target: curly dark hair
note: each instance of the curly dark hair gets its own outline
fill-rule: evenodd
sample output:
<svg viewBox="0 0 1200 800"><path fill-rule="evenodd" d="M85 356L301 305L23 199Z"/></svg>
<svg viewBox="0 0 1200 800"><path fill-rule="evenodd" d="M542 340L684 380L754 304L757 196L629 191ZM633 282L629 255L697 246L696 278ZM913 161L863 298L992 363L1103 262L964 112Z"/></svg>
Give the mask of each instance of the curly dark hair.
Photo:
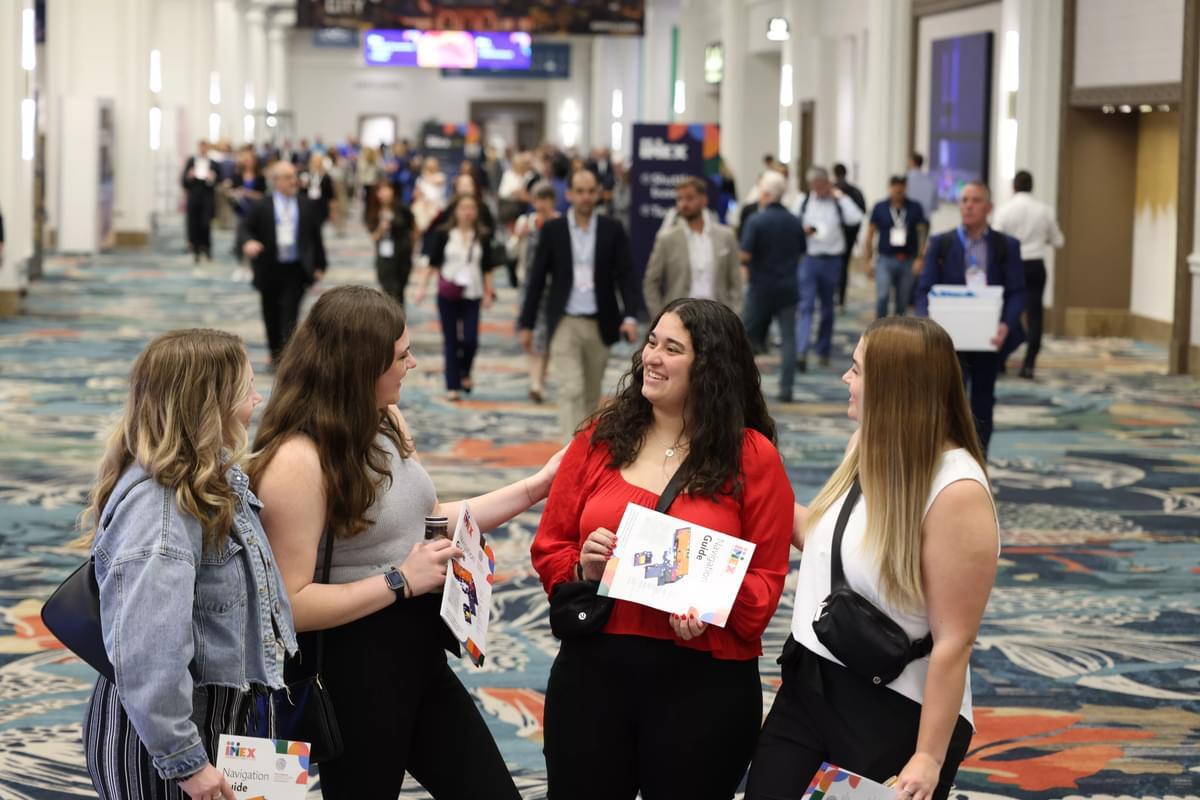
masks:
<svg viewBox="0 0 1200 800"><path fill-rule="evenodd" d="M695 496L715 497L719 494L739 494L742 488L741 459L745 429L755 430L774 443L777 433L761 391L761 377L753 357L753 350L742 323L735 313L722 303L704 299L680 298L668 304L650 326L652 331L664 313L676 314L691 337L695 356L689 372L689 391L685 406L685 431L690 443L690 453L680 468L685 471L683 490ZM610 469L620 469L635 461L654 418L652 406L642 393L644 375L641 349L634 353L630 370L621 378L615 400L591 418L595 425L590 442L606 444L611 456Z"/></svg>

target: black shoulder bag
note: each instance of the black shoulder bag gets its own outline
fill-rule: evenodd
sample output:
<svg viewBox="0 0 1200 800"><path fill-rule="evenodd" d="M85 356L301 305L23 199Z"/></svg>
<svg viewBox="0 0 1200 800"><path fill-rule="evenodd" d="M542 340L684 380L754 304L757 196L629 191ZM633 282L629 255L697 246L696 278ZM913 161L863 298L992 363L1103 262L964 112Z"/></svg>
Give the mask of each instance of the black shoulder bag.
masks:
<svg viewBox="0 0 1200 800"><path fill-rule="evenodd" d="M856 477L841 508L833 537L831 557L831 591L821 605L817 617L812 624L814 632L820 642L851 671L877 685L888 685L899 676L909 663L930 653L933 645L932 633L915 642L910 641L907 633L893 620L868 600L852 590L846 583L841 552L843 537L848 520L861 494L861 487Z"/></svg>
<svg viewBox="0 0 1200 800"><path fill-rule="evenodd" d="M72 652L115 685L114 668L109 659L104 645L100 613L100 597L94 555L64 580L42 607L41 618L47 629ZM110 521L118 505L136 486L150 478L144 476L128 486L112 507L104 522L105 526Z"/></svg>
<svg viewBox="0 0 1200 800"><path fill-rule="evenodd" d="M549 618L552 634L561 640L595 634L602 630L613 608L614 598L597 595L599 581L577 580L556 585L549 596L550 610ZM680 465L654 507L657 512L666 513L680 491L684 478L684 465Z"/></svg>
<svg viewBox="0 0 1200 800"><path fill-rule="evenodd" d="M344 747L332 700L327 689L322 682L323 650L324 630L301 635L299 663L303 665L305 653L311 656L313 669L310 674L306 671L286 684L286 688L272 693L271 700L274 713L275 738L309 742L311 746L311 762L317 763L334 759L342 754ZM328 585L333 554L334 534L330 530L327 535L320 581ZM289 672L295 662L288 662Z"/></svg>

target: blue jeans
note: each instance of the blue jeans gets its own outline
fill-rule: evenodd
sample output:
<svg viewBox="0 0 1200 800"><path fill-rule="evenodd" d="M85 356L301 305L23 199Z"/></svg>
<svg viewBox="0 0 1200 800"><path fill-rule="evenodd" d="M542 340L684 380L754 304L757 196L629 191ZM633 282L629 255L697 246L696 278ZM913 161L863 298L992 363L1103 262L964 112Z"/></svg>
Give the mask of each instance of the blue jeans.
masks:
<svg viewBox="0 0 1200 800"><path fill-rule="evenodd" d="M764 344L772 318L778 322L782 337L780 373L780 397L790 399L792 392L796 359L795 322L796 303L795 294L790 291L770 292L752 288L747 292L743 312L743 322L751 342L757 346Z"/></svg>
<svg viewBox="0 0 1200 800"><path fill-rule="evenodd" d="M796 342L797 354L802 358L806 356L809 348L813 318L816 301L820 299L821 313L817 339L814 348L820 358L830 357L834 316L834 296L839 283L842 257L838 255L806 255L801 262L798 273L800 290L799 317L796 326Z"/></svg>
<svg viewBox="0 0 1200 800"><path fill-rule="evenodd" d="M470 379L472 364L477 352L481 301L465 299L451 300L438 296L437 302L443 338L445 384L448 391L456 391L462 388L461 381L464 377Z"/></svg>
<svg viewBox="0 0 1200 800"><path fill-rule="evenodd" d="M879 254L877 258L875 269L876 291L876 318L887 317L889 295L894 291L894 315L903 316L906 312L914 278L911 259L902 260L892 256Z"/></svg>

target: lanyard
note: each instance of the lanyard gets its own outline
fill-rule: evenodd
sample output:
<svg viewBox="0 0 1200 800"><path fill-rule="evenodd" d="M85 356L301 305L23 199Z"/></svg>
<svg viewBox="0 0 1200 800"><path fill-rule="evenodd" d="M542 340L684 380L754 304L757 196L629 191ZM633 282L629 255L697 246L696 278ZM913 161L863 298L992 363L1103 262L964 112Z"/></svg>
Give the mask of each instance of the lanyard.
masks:
<svg viewBox="0 0 1200 800"><path fill-rule="evenodd" d="M972 251L964 226L960 225L956 230L964 251L964 257L967 263L970 268L978 268L978 261L975 255Z"/></svg>
<svg viewBox="0 0 1200 800"><path fill-rule="evenodd" d="M901 208L899 212L893 207L889 206L889 210L893 223L893 227L906 227L907 210L906 206Z"/></svg>
<svg viewBox="0 0 1200 800"><path fill-rule="evenodd" d="M282 200L282 214L286 216L286 220L290 226L295 224L295 213L294 198L284 197ZM278 201L273 204L274 206L276 224L278 225L284 222L284 218L281 215L281 207Z"/></svg>

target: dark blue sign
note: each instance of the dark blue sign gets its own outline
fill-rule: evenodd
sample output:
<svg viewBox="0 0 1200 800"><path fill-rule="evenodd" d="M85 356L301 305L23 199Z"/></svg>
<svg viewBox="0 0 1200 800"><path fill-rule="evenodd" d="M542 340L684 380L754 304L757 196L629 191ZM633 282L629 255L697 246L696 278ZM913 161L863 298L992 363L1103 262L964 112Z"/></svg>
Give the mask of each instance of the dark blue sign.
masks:
<svg viewBox="0 0 1200 800"><path fill-rule="evenodd" d="M689 176L705 178L709 181L709 206L715 208L719 193L719 127L715 125L651 124L634 124L632 136L631 201L631 246L634 263L640 272L644 272L655 238L664 218L675 205L677 185Z"/></svg>
<svg viewBox="0 0 1200 800"><path fill-rule="evenodd" d="M359 35L357 29L349 28L322 28L314 31L313 36L313 45L319 47L357 49L359 45Z"/></svg>
<svg viewBox="0 0 1200 800"><path fill-rule="evenodd" d="M570 67L571 47L569 43L538 43L534 42L531 49L530 65L528 70L494 69L442 69L442 77L503 78L536 79L570 79Z"/></svg>

